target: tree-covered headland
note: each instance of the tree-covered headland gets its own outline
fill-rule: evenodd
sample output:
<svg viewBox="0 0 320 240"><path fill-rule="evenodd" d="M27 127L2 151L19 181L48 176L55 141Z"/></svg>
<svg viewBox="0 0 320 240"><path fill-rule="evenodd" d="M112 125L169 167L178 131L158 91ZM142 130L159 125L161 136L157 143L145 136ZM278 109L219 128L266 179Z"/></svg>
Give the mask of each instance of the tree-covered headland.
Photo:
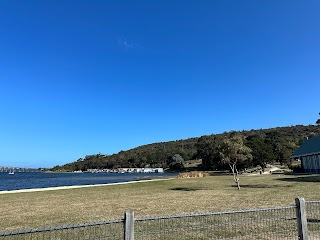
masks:
<svg viewBox="0 0 320 240"><path fill-rule="evenodd" d="M61 166L57 166L52 169L54 171L72 171L92 169L112 169L124 167L131 168L137 167L141 168L146 167L158 167L169 168L177 170L184 168L185 162L191 160L202 159L202 170L230 170L230 162L226 161L222 154L221 147L226 145L234 136L242 137L244 146L250 149L250 157L237 162L237 170L259 166L264 169L268 163L279 162L290 167L291 162L289 158L292 152L296 150L306 139L320 135L320 126L312 125L306 126L298 125L289 127L280 127L267 129L225 132L221 134L215 134L182 140L155 143L142 146L136 148L110 155L100 153L92 155L88 155L73 162Z"/></svg>

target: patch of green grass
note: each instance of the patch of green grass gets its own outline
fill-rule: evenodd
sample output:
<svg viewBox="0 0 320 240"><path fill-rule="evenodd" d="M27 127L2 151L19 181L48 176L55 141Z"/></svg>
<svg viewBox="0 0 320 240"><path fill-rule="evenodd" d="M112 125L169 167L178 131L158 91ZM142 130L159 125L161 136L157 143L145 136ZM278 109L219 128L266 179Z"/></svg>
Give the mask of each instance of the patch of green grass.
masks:
<svg viewBox="0 0 320 240"><path fill-rule="evenodd" d="M237 191L231 176L216 176L201 178L190 178L151 182L144 182L122 185L112 185L108 186L38 192L16 193L0 194L0 231L31 228L43 226L52 226L122 218L125 210L134 210L137 217L147 216L168 215L197 212L221 211L293 205L296 197L303 197L307 200L320 200L320 176L312 175L272 175L240 176L241 191Z"/></svg>

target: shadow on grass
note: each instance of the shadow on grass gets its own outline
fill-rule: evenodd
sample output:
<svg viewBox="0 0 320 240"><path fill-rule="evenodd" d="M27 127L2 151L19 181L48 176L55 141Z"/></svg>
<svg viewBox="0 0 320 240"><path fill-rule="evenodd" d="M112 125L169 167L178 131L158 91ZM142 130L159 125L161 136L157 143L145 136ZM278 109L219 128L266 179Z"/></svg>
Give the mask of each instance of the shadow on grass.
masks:
<svg viewBox="0 0 320 240"><path fill-rule="evenodd" d="M281 178L275 180L290 182L320 182L320 175L313 175L311 176L299 176L288 178Z"/></svg>
<svg viewBox="0 0 320 240"><path fill-rule="evenodd" d="M205 188L191 187L178 187L176 188L171 188L168 190L181 191L194 191L201 190L205 190Z"/></svg>
<svg viewBox="0 0 320 240"><path fill-rule="evenodd" d="M320 223L320 220L318 219L307 219L307 222L312 223Z"/></svg>
<svg viewBox="0 0 320 240"><path fill-rule="evenodd" d="M276 185L260 184L250 184L248 185L240 185L240 187L245 188L288 188L293 186L290 185Z"/></svg>

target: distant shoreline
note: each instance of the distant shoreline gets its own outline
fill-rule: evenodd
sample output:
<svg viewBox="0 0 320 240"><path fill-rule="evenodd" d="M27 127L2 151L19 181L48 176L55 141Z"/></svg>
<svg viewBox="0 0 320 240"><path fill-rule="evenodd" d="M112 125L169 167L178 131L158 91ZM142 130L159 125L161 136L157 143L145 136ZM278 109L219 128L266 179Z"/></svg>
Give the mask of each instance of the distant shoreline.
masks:
<svg viewBox="0 0 320 240"><path fill-rule="evenodd" d="M141 179L133 181L124 182L112 183L102 184L82 185L64 186L56 187L40 188L24 189L14 190L4 191L0 191L0 194L21 193L33 192L50 191L60 190L73 189L81 188L94 187L98 187L116 185L120 185L145 182L161 181L166 180L171 180L175 178L167 177L169 178L163 178L145 179Z"/></svg>

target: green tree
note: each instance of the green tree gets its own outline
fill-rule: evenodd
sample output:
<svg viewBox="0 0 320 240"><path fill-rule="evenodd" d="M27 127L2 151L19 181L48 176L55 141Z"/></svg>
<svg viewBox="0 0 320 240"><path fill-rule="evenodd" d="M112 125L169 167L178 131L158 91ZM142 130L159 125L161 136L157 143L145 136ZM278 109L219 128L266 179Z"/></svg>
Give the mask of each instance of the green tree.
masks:
<svg viewBox="0 0 320 240"><path fill-rule="evenodd" d="M287 148L284 147L280 149L279 154L280 162L282 165L285 164L290 168L292 164L291 163L290 157L292 152L293 151L291 151Z"/></svg>
<svg viewBox="0 0 320 240"><path fill-rule="evenodd" d="M233 175L234 181L237 185L238 190L240 190L239 171L238 173L237 165L247 160L251 160L252 159L252 155L251 154L252 150L249 147L245 146L244 142L242 137L238 135L234 135L228 139L224 139L220 147L220 152L222 161L227 164L228 164L231 170Z"/></svg>
<svg viewBox="0 0 320 240"><path fill-rule="evenodd" d="M271 163L274 161L274 157L272 145L269 144L265 142L264 138L261 137L257 135L253 135L255 136L250 136L246 138L246 144L252 151L252 164L255 166L259 165L262 169L263 172L266 167L266 164Z"/></svg>
<svg viewBox="0 0 320 240"><path fill-rule="evenodd" d="M197 149L197 154L196 152L195 158L202 159L202 165L205 171L206 170L218 170L223 169L225 165L222 164L221 157L219 150L219 146L220 146L222 141L221 137L215 136L204 136L200 137L196 145Z"/></svg>
<svg viewBox="0 0 320 240"><path fill-rule="evenodd" d="M279 162L280 162L281 166L283 164L281 161L280 154L281 150L284 146L286 144L286 140L284 136L279 132L275 130L274 130L267 133L266 134L265 142L270 145L272 146L272 148L275 160Z"/></svg>
<svg viewBox="0 0 320 240"><path fill-rule="evenodd" d="M185 163L183 158L178 154L176 154L170 158L169 161L169 165L170 169L176 170L181 169L185 168L184 167L184 163Z"/></svg>

